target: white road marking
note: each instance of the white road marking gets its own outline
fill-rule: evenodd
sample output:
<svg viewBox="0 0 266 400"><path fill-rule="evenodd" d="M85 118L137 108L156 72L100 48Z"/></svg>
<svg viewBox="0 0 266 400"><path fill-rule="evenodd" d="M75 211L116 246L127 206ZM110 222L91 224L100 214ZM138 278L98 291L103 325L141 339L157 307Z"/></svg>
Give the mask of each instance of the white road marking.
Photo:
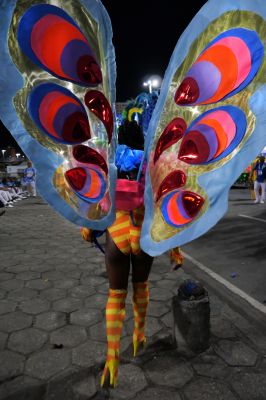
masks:
<svg viewBox="0 0 266 400"><path fill-rule="evenodd" d="M249 215L239 214L239 216L245 218L254 220L266 223L266 220L254 217L248 216Z"/></svg>
<svg viewBox="0 0 266 400"><path fill-rule="evenodd" d="M239 296L245 300L255 308L260 311L266 314L266 306L262 304L237 287L226 280L216 273L211 270L203 264L198 261L183 251L182 250L183 255L190 261L200 269L209 275L235 294Z"/></svg>

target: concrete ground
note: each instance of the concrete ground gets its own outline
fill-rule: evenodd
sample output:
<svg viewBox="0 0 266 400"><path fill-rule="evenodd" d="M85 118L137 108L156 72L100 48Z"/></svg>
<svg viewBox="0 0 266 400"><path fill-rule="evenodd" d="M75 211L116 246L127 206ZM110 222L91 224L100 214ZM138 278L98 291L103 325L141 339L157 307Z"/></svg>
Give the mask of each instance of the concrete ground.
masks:
<svg viewBox="0 0 266 400"><path fill-rule="evenodd" d="M248 189L231 189L228 212L218 223L218 224L204 235L184 247L183 250L196 260L203 264L237 287L242 290L248 295L263 305L266 304L266 239L266 204L254 204Z"/></svg>
<svg viewBox="0 0 266 400"><path fill-rule="evenodd" d="M230 303L230 290L227 296L220 296L221 292L207 280L211 309L211 336L209 349L203 353L186 355L175 346L173 339L172 299L182 281L196 272L195 264L186 258L183 270L171 271L167 254L156 258L150 278L150 303L146 334L148 341L147 346L136 359L132 359L132 328L131 287L128 294L127 314L121 345L122 355L117 389L100 388L99 383L106 350L104 312L108 289L103 256L97 249L91 247L81 239L78 228L60 217L40 198L18 202L15 207L7 210L0 220L0 400L78 400L97 399L242 400L266 400L266 343L265 330ZM215 260L212 253L208 258L205 247L202 253L193 247L197 241L183 249L203 261ZM242 255L237 252L233 267L224 272L226 278L235 269ZM220 221L226 232L230 232L230 222ZM217 244L215 240L209 247L209 252ZM256 258L255 243L255 239L251 244ZM229 252L230 241L227 246L220 249ZM221 240L227 235L219 235ZM244 230L239 226L241 235ZM239 251L235 243L234 250Z"/></svg>

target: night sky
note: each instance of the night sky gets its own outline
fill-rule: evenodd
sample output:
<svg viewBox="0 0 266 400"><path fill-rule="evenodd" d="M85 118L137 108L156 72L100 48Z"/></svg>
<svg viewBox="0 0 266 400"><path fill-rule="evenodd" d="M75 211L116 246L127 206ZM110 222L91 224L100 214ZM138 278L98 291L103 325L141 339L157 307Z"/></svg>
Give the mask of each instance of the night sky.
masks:
<svg viewBox="0 0 266 400"><path fill-rule="evenodd" d="M5 127L0 119L0 150L2 149L6 149L6 147L10 146L16 148L18 152L19 152L23 151L21 149L13 137ZM0 153L0 159L1 157L1 151Z"/></svg>
<svg viewBox="0 0 266 400"><path fill-rule="evenodd" d="M143 87L143 82L148 79L150 75L158 75L162 78L179 37L197 12L206 2L201 0L195 1L180 2L171 0L165 0L161 2L159 7L156 2L149 0L135 0L126 4L124 0L102 0L102 1L110 16L112 22L113 32L113 42L116 54L117 74L117 101L124 101L137 96L141 91L148 90Z"/></svg>
<svg viewBox="0 0 266 400"><path fill-rule="evenodd" d="M148 90L143 87L143 82L153 75L159 75L162 79L170 58L179 37L193 17L206 1L204 0L182 2L182 10L180 2L171 0L165 0L158 6L154 1L148 0L136 0L129 2L125 5L125 0L102 0L102 1L110 16L112 22L113 32L113 43L115 48L117 69L116 97L117 101L125 101L135 97L143 91ZM8 144L14 146L16 143L7 130L0 123L0 148L5 148Z"/></svg>

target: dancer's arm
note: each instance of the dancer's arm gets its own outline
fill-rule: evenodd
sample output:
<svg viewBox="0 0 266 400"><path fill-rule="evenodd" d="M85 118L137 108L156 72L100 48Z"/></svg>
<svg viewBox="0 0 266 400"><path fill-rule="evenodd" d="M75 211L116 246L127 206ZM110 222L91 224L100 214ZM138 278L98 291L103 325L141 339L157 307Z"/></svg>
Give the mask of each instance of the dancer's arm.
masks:
<svg viewBox="0 0 266 400"><path fill-rule="evenodd" d="M184 257L181 252L181 251L180 247L174 247L170 252L170 257L172 268L173 270L177 270L179 268L183 265Z"/></svg>
<svg viewBox="0 0 266 400"><path fill-rule="evenodd" d="M92 230L84 227L81 227L80 230L82 238L86 241L91 242L92 242Z"/></svg>

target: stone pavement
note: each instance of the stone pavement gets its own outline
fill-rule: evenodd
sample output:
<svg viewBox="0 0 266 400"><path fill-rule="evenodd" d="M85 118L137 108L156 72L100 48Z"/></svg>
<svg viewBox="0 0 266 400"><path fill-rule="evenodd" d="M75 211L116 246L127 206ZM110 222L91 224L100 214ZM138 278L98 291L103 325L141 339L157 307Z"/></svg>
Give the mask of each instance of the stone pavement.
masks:
<svg viewBox="0 0 266 400"><path fill-rule="evenodd" d="M176 400L266 400L266 340L263 332L224 303L213 293L209 293L211 308L211 337L210 348L202 354L188 356L179 352L173 341L173 326L171 306L172 298L181 282L190 277L182 270L171 272L167 255L156 258L150 278L150 306L146 333L148 341L147 347L133 360L131 341L133 321L130 301L131 288L128 295L127 313L122 340L122 355L117 389L101 389L99 383L106 350L105 323L104 312L108 289L103 256L97 249L91 247L81 239L78 228L55 213L41 198L25 200L6 212L0 220L0 400L53 400L122 399L150 400L165 399Z"/></svg>

